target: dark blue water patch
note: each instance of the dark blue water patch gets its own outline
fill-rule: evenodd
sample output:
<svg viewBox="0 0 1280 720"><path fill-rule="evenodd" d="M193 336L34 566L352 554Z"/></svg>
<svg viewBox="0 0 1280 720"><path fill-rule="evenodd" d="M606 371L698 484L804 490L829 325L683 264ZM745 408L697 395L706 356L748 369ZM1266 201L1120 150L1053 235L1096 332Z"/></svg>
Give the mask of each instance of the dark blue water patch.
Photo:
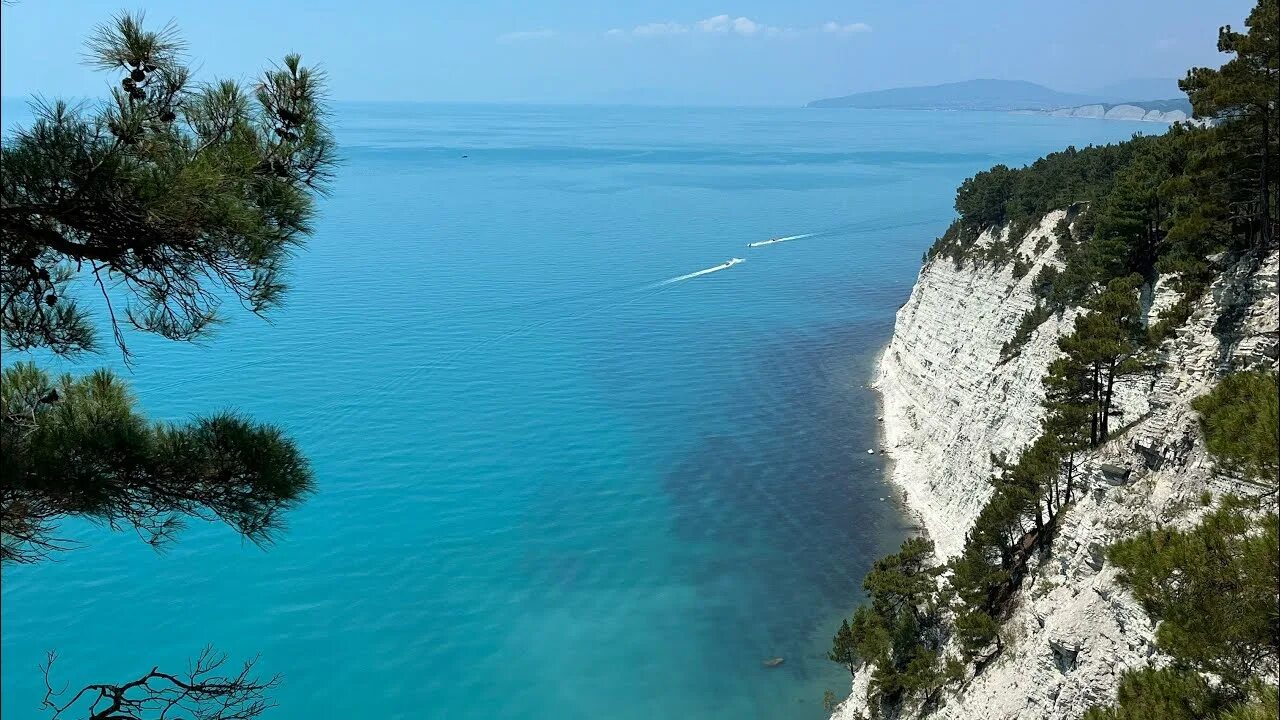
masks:
<svg viewBox="0 0 1280 720"><path fill-rule="evenodd" d="M882 320L824 328L819 337L778 342L785 349L760 360L749 387L726 388L731 426L701 435L668 470L662 482L674 512L672 522L691 575L707 593L699 622L702 632L723 642L725 624L741 628L740 641L725 651L744 654L744 660L776 656L789 658L782 671L805 683L816 678L837 686L844 672L822 657L815 657L807 639L828 629L833 614L850 609L860 596L860 581L873 559L892 549L907 534L909 523L901 516L882 482L884 455L865 453L875 445L875 397L867 386L876 345L892 328ZM732 599L717 595L722 588L733 588ZM800 587L812 589L805 595L793 591Z"/></svg>

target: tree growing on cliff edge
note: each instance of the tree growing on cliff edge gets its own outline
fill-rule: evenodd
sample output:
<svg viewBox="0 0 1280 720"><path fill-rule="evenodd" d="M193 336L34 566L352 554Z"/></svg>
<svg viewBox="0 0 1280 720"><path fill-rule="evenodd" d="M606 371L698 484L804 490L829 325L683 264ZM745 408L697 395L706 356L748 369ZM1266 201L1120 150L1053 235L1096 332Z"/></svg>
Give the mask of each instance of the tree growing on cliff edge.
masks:
<svg viewBox="0 0 1280 720"><path fill-rule="evenodd" d="M849 671L851 676L855 675L860 660L854 635L849 623L848 619L844 619L834 638L832 647L828 652L828 659L844 666Z"/></svg>
<svg viewBox="0 0 1280 720"><path fill-rule="evenodd" d="M1196 117L1218 120L1221 124L1209 138L1213 146L1208 152L1218 165L1228 164L1232 171L1231 184L1240 187L1235 212L1250 220L1250 234L1265 245L1272 245L1277 238L1276 193L1280 185L1280 119L1277 115L1280 111L1280 0L1260 0L1245 21L1248 31L1243 34L1226 25L1219 30L1218 50L1234 57L1219 68L1193 67L1179 84L1190 100Z"/></svg>
<svg viewBox="0 0 1280 720"><path fill-rule="evenodd" d="M322 77L292 54L249 89L231 80L195 85L175 29L145 30L141 15L123 14L100 28L89 43L92 62L114 78L110 101L93 110L57 102L37 106L37 119L0 148L0 340L6 353L36 350L74 360L99 348L94 327L103 319L127 363L133 360L125 340L130 329L186 342L207 336L228 301L260 315L280 302L287 260L311 230L314 195L323 191L334 161L333 141L324 121ZM256 544L270 541L284 514L312 492L312 476L304 457L279 429L224 412L179 425L153 423L139 413L125 383L104 369L78 377L52 375L29 362L6 367L0 387L0 559L5 563L33 563L68 547L56 534L63 518L82 517L114 530L133 529L155 546L170 541L187 518L219 519ZM264 707L256 699L271 683L243 681L207 684L182 696L208 718L250 717ZM45 699L56 716L83 711L94 717L133 717L115 700L148 688L128 683L91 686L75 708ZM99 295L103 318L92 318L80 294Z"/></svg>
<svg viewBox="0 0 1280 720"><path fill-rule="evenodd" d="M863 583L870 602L858 608L851 622L844 622L835 636L829 658L853 670L862 662L872 674L869 686L875 704L884 710L897 709L911 703L925 710L939 703L943 689L958 680L961 670L956 662L944 659L941 650L947 640L937 593L937 580L944 568L934 562L934 544L923 538L912 538L903 543L899 552L876 561Z"/></svg>
<svg viewBox="0 0 1280 720"><path fill-rule="evenodd" d="M1062 375L1051 377L1046 384L1053 393L1067 388L1084 390L1087 396L1074 401L1083 403L1088 412L1090 445L1096 447L1110 439L1110 419L1115 415L1114 394L1116 382L1121 378L1143 372L1145 367L1139 359L1144 337L1136 291L1142 277L1136 275L1131 278L1119 278L1108 284L1107 289L1090 303L1090 311L1076 318L1072 334L1060 339L1059 344L1066 361L1051 368ZM1063 402L1061 394L1056 402Z"/></svg>

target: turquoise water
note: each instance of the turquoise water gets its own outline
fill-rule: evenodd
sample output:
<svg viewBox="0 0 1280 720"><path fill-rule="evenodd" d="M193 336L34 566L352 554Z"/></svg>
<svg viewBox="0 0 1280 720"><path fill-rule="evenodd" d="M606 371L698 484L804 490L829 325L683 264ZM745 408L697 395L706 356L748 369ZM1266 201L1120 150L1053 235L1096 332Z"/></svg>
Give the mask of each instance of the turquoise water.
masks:
<svg viewBox="0 0 1280 720"><path fill-rule="evenodd" d="M335 119L346 160L310 245L296 260L293 293L271 324L238 317L200 348L137 338L136 388L147 411L169 420L228 406L288 427L314 462L320 492L291 517L289 531L265 553L217 525L196 523L166 554L156 554L131 535L70 523L65 533L86 545L52 563L3 569L3 715L32 717L44 690L35 666L54 648L64 681L124 680L157 664L180 667L206 643L284 675L275 718L817 718L824 689L847 693L847 673L825 659L825 648L872 558L897 546L908 530L881 485L882 456L865 454L875 441L875 398L865 384L926 248L949 220L954 187L967 175L998 162L1021 163L1064 145L1121 139L1159 126L1001 114L741 109L665 109L504 106L341 105ZM746 262L684 280L665 282L736 258ZM809 237L753 248L751 241L813 233Z"/></svg>

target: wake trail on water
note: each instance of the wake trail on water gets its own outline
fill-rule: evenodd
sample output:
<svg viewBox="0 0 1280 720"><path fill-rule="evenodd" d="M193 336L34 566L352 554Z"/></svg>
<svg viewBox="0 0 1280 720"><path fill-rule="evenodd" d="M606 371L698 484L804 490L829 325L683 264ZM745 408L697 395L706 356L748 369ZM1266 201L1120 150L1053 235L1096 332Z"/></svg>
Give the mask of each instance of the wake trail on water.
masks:
<svg viewBox="0 0 1280 720"><path fill-rule="evenodd" d="M638 292L622 290L621 295L575 313L548 318L522 325L477 341L467 346L409 367L384 380L371 390L374 394L391 391L394 387L414 382L425 375L454 366L458 361L470 355L506 341L546 327L584 318L608 310L631 304L658 294L671 285L724 270L746 261L741 258L732 258L726 262L701 270L643 286ZM328 412L319 432L324 433L335 427L355 412L357 408L350 406L344 409Z"/></svg>
<svg viewBox="0 0 1280 720"><path fill-rule="evenodd" d="M379 384L383 390L426 371L447 367L460 358L501 341L550 325L582 318L610 308L634 302L668 286L727 269L745 261L741 258L733 258L727 262L691 273L644 285L628 284L544 298L503 306L460 311L455 315L470 316L529 309L536 307L558 305L612 295L622 295L574 314L564 315L527 324L481 340L424 364L413 366ZM747 247L757 247L788 241L839 234L893 230L934 224L949 221L950 217L939 217L903 223L869 224L864 222L842 224L823 230L750 243ZM162 384L147 390L152 391L166 391L189 384L193 379L206 380L229 375L251 368L278 362L278 358L273 356L227 366L180 380ZM305 349L313 343L302 343L299 349ZM319 345L323 340L317 340L314 344Z"/></svg>
<svg viewBox="0 0 1280 720"><path fill-rule="evenodd" d="M660 287L688 280L727 269L737 264L744 262L743 258L733 258L726 262L709 268L686 274L674 277L657 283L650 287Z"/></svg>
<svg viewBox="0 0 1280 720"><path fill-rule="evenodd" d="M424 364L415 366L384 381L378 389L385 390L425 371L446 368L460 358L497 343L546 326L582 318L610 308L631 303L649 296L665 286L723 270L745 261L740 258L734 258L719 265L654 283L620 285L579 293L556 296L494 308L485 308L455 313L460 316L484 315L502 311L525 310L541 306L551 306L609 295L620 295L576 313L563 315L526 324L477 341L465 347L448 353ZM277 357L269 357L236 364L199 374L195 377L202 381L230 375L251 368L278 362ZM192 378L163 384L149 389L153 391L167 391L191 382Z"/></svg>
<svg viewBox="0 0 1280 720"><path fill-rule="evenodd" d="M932 218L909 222L900 222L885 224L866 224L862 222L848 223L813 232L773 238L765 240L752 242L747 244L747 248L756 248L789 241L818 237L823 237L847 233L857 233L892 230L935 224L949 220L951 218Z"/></svg>
<svg viewBox="0 0 1280 720"><path fill-rule="evenodd" d="M752 248L765 246L773 244L812 237L818 233L807 233L803 234L774 238L767 240L749 243L747 247Z"/></svg>

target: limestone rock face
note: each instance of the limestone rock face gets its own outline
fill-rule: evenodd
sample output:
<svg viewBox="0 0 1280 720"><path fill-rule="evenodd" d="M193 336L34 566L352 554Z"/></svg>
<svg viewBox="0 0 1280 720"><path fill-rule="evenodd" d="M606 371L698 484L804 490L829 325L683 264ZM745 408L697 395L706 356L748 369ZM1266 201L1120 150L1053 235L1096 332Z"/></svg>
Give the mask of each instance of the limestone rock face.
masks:
<svg viewBox="0 0 1280 720"><path fill-rule="evenodd" d="M1056 264L1053 229L1065 212L1050 213L1022 242L1018 253L1034 260L1026 275L1014 279L1012 264L1001 269L956 267L950 259L938 257L924 267L907 303L898 312L893 338L881 356L875 383L883 398L885 443L892 460L891 481L907 493L907 500L944 558L960 552L968 526L988 499L993 453L1012 458L1036 436L1042 413L1042 376L1058 353L1057 338L1070 331L1075 311L1047 320L1014 358L1002 362L1001 347L1012 338L1023 315L1037 303L1030 286L1044 264ZM979 248L993 241L989 233L978 240Z"/></svg>
<svg viewBox="0 0 1280 720"><path fill-rule="evenodd" d="M1171 123L1182 122L1188 119L1187 113L1182 110L1163 111L1154 109L1146 110L1139 106L1128 104L1122 104L1109 107L1099 104L1092 104L1083 106L1062 108L1041 112L1056 117L1067 117Z"/></svg>
<svg viewBox="0 0 1280 720"><path fill-rule="evenodd" d="M1073 110L1072 116L1082 118L1105 118L1106 110L1105 106L1098 104L1092 104L1078 107Z"/></svg>
<svg viewBox="0 0 1280 720"><path fill-rule="evenodd" d="M1148 112L1134 105L1122 104L1114 106L1107 110L1104 116L1107 119L1132 120L1143 120Z"/></svg>
<svg viewBox="0 0 1280 720"><path fill-rule="evenodd" d="M1142 121L1173 123L1185 121L1188 119L1188 115L1182 110L1161 111L1157 110L1149 110L1144 116L1140 118Z"/></svg>
<svg viewBox="0 0 1280 720"><path fill-rule="evenodd" d="M1190 402L1211 389L1225 371L1247 367L1276 367L1280 342L1277 255L1231 260L1196 306L1190 320L1159 348L1163 367L1155 377L1128 381L1120 398L1127 430L1086 459L1084 495L1065 515L1050 552L1027 576L1006 626L1012 638L1005 652L933 716L947 719L1078 718L1091 704L1112 702L1120 675L1127 669L1164 663L1154 644L1152 623L1116 579L1116 570L1105 561L1104 549L1113 542L1157 523L1189 526L1202 516L1201 494L1239 491L1230 478L1213 471ZM898 312L894 336L881 357L875 383L882 395L886 441L891 460L890 482L906 492L906 501L945 559L962 549L965 534L990 494L991 453L1014 458L1039 432L1042 377L1057 354L1057 339L1070 330L1076 309L1043 323L1016 357L1002 362L1000 349L1013 335L1022 314L1035 304L1029 283L1043 264L1055 262L1052 230L1063 213L1050 213L1021 243L1020 252L1033 260L1029 273L1014 279L1011 267L962 266L940 257L924 265L908 302ZM867 717L866 693L870 672L863 670L854 679L851 696L832 715L838 720ZM1143 300L1152 320L1177 300L1166 277Z"/></svg>

